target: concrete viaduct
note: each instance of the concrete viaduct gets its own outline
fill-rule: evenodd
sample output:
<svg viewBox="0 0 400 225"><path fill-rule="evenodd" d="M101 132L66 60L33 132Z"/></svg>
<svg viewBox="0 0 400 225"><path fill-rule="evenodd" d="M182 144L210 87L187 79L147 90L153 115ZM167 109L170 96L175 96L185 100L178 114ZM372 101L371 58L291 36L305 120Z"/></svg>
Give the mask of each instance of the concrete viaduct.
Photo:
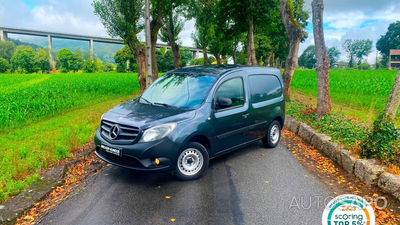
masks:
<svg viewBox="0 0 400 225"><path fill-rule="evenodd" d="M8 34L16 34L36 36L47 37L48 41L48 47L51 52L52 48L52 38L57 38L74 40L87 41L89 42L90 52L93 56L93 43L96 42L105 43L120 44L124 44L123 40L119 39L108 38L91 36L71 34L53 32L34 30L17 28L5 27L0 26L0 37L1 41L8 41ZM203 53L203 50L198 48L181 46L181 47L188 48L193 54L193 58L199 58L199 53ZM170 46L165 44L157 44L156 47L159 48L165 47L170 50Z"/></svg>

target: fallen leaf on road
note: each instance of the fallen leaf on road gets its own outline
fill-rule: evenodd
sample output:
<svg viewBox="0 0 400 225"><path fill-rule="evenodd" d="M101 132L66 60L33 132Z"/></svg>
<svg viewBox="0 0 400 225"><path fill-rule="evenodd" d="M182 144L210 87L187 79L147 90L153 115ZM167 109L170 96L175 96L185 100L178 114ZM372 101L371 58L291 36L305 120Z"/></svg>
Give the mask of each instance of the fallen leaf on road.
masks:
<svg viewBox="0 0 400 225"><path fill-rule="evenodd" d="M171 198L171 196L167 196L164 198L169 199Z"/></svg>
<svg viewBox="0 0 400 225"><path fill-rule="evenodd" d="M173 218L172 217L171 222L175 222L175 219Z"/></svg>

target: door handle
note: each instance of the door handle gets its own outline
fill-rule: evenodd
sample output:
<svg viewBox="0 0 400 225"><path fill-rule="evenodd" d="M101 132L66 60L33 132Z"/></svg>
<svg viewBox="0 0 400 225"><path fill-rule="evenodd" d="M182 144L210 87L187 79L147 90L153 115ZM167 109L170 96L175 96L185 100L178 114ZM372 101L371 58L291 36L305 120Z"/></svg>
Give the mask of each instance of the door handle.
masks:
<svg viewBox="0 0 400 225"><path fill-rule="evenodd" d="M246 118L250 115L248 113L244 113L242 116L245 118Z"/></svg>

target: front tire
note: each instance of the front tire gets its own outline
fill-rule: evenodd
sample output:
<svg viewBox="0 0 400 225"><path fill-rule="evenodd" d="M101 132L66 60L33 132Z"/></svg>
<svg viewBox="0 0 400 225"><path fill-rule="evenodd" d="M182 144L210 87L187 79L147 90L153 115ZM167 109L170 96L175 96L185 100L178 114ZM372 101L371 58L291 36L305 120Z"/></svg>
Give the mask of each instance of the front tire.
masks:
<svg viewBox="0 0 400 225"><path fill-rule="evenodd" d="M204 146L199 143L195 142L190 142L185 145L184 149L178 157L176 166L175 175L178 179L187 181L196 179L200 178L205 171L208 167L209 163L209 156L207 150Z"/></svg>
<svg viewBox="0 0 400 225"><path fill-rule="evenodd" d="M262 140L263 145L267 148L275 148L278 144L280 140L281 136L281 126L279 122L275 120L270 124L270 125L267 131L267 135Z"/></svg>

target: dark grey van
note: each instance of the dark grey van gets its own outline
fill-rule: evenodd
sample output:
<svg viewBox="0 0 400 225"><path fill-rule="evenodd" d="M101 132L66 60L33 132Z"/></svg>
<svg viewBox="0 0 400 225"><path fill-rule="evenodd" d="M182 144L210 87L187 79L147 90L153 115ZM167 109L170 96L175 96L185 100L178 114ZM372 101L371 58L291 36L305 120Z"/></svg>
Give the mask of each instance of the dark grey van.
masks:
<svg viewBox="0 0 400 225"><path fill-rule="evenodd" d="M178 69L168 72L158 79L138 98L115 107L102 116L101 123L95 134L96 153L102 160L115 165L135 170L164 172L173 170L178 178L184 180L191 180L199 178L206 170L211 159L243 147L253 142L261 140L265 147L272 148L278 144L281 136L281 130L284 123L284 103L282 78L279 70L273 68L230 65L220 65L216 66L201 66Z"/></svg>

